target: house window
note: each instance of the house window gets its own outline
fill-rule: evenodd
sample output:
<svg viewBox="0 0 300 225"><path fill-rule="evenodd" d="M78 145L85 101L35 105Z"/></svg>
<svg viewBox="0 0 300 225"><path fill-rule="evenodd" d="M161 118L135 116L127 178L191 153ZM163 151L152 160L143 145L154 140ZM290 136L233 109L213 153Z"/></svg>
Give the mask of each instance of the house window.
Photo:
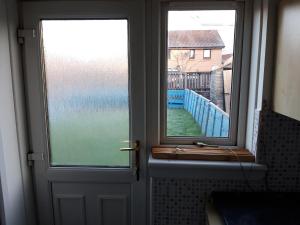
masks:
<svg viewBox="0 0 300 225"><path fill-rule="evenodd" d="M161 66L168 69L161 70L163 75L161 94L162 103L160 108L161 114L161 126L161 144L191 144L198 140L209 144L228 145L237 145L238 115L244 111L240 109L239 99L241 62L242 58L242 48L243 32L244 2L226 2L214 1L202 3L198 2L172 2L161 4L163 19L161 29L162 34L161 46L162 57L168 48L180 49L172 54L173 61L161 59ZM195 48L203 48L203 59L211 59L212 50L215 59L203 61L188 60L195 57Z"/></svg>
<svg viewBox="0 0 300 225"><path fill-rule="evenodd" d="M204 49L203 52L203 58L206 59L210 59L211 57L211 50L209 49Z"/></svg>
<svg viewBox="0 0 300 225"><path fill-rule="evenodd" d="M172 50L168 49L168 59L171 59L171 51Z"/></svg>
<svg viewBox="0 0 300 225"><path fill-rule="evenodd" d="M190 49L189 55L189 59L195 59L195 51L193 48L191 51Z"/></svg>

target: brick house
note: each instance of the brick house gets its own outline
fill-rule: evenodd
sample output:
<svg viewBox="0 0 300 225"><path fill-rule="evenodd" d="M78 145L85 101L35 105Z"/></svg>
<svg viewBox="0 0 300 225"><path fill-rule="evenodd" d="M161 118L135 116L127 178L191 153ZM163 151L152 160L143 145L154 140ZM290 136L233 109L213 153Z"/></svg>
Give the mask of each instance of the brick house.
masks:
<svg viewBox="0 0 300 225"><path fill-rule="evenodd" d="M220 36L217 30L179 30L175 31L168 31L168 70L175 70L185 72L210 72L213 66L220 66L222 63L222 50L225 46L223 41Z"/></svg>

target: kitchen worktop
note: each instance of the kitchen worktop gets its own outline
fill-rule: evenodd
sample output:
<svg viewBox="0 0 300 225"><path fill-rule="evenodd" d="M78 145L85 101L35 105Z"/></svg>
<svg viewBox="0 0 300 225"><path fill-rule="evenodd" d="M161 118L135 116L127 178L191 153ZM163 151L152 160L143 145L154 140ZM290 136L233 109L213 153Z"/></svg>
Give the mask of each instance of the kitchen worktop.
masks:
<svg viewBox="0 0 300 225"><path fill-rule="evenodd" d="M250 193L213 193L207 207L207 213L209 225L281 225L300 225L300 193L282 193L264 192L256 193L252 192Z"/></svg>

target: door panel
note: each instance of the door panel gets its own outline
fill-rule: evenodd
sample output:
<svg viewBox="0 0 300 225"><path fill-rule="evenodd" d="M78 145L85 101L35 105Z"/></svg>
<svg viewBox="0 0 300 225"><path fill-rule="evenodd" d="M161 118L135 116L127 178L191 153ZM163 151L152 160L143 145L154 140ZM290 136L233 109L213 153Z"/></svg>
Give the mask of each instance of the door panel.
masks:
<svg viewBox="0 0 300 225"><path fill-rule="evenodd" d="M100 195L102 196L98 196L98 203L99 217L99 221L101 225L113 225L115 224L126 225L130 224L128 222L128 199L126 195L115 196L113 195Z"/></svg>
<svg viewBox="0 0 300 225"><path fill-rule="evenodd" d="M54 195L54 201L55 209L54 209L57 213L55 214L56 218L56 224L71 225L86 225L86 212L85 201L85 197L80 195L60 194L62 195ZM73 216L68 216L71 215Z"/></svg>
<svg viewBox="0 0 300 225"><path fill-rule="evenodd" d="M55 217L56 224L63 225L82 225L80 224L89 225L129 225L130 223L131 188L131 186L126 184L121 184L117 185L111 184L99 184L89 183L81 184L59 183L53 183L52 187L53 191L53 197Z"/></svg>

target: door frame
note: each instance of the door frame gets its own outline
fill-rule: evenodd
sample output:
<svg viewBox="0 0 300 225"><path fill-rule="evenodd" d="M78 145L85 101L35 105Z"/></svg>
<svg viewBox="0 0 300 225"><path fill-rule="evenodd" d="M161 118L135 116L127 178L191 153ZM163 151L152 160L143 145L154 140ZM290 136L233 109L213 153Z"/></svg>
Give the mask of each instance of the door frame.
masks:
<svg viewBox="0 0 300 225"><path fill-rule="evenodd" d="M79 1L22 2L22 16L21 25L23 29L35 29L35 36L26 36L23 48L24 52L24 67L28 117L30 133L30 148L33 153L44 153L44 160L40 160L34 161L33 170L38 216L40 224L46 225L50 225L54 224L53 203L52 190L51 186L52 182L77 182L118 183L131 183L131 211L132 225L146 224L147 214L147 205L146 201L147 197L146 193L147 157L145 145L146 118L145 113L146 92L145 83L145 53L144 44L145 40L144 17L144 2L139 0L133 1L103 1L99 2ZM114 19L127 18L129 27L129 69L131 101L135 103L131 105L131 116L135 120L131 120L132 136L132 140L139 140L141 144L140 157L140 179L137 183L132 168L111 168L89 167L51 167L49 158L46 105L45 96L45 84L43 78L43 70L41 60L39 29L39 21L42 19L109 19Z"/></svg>

